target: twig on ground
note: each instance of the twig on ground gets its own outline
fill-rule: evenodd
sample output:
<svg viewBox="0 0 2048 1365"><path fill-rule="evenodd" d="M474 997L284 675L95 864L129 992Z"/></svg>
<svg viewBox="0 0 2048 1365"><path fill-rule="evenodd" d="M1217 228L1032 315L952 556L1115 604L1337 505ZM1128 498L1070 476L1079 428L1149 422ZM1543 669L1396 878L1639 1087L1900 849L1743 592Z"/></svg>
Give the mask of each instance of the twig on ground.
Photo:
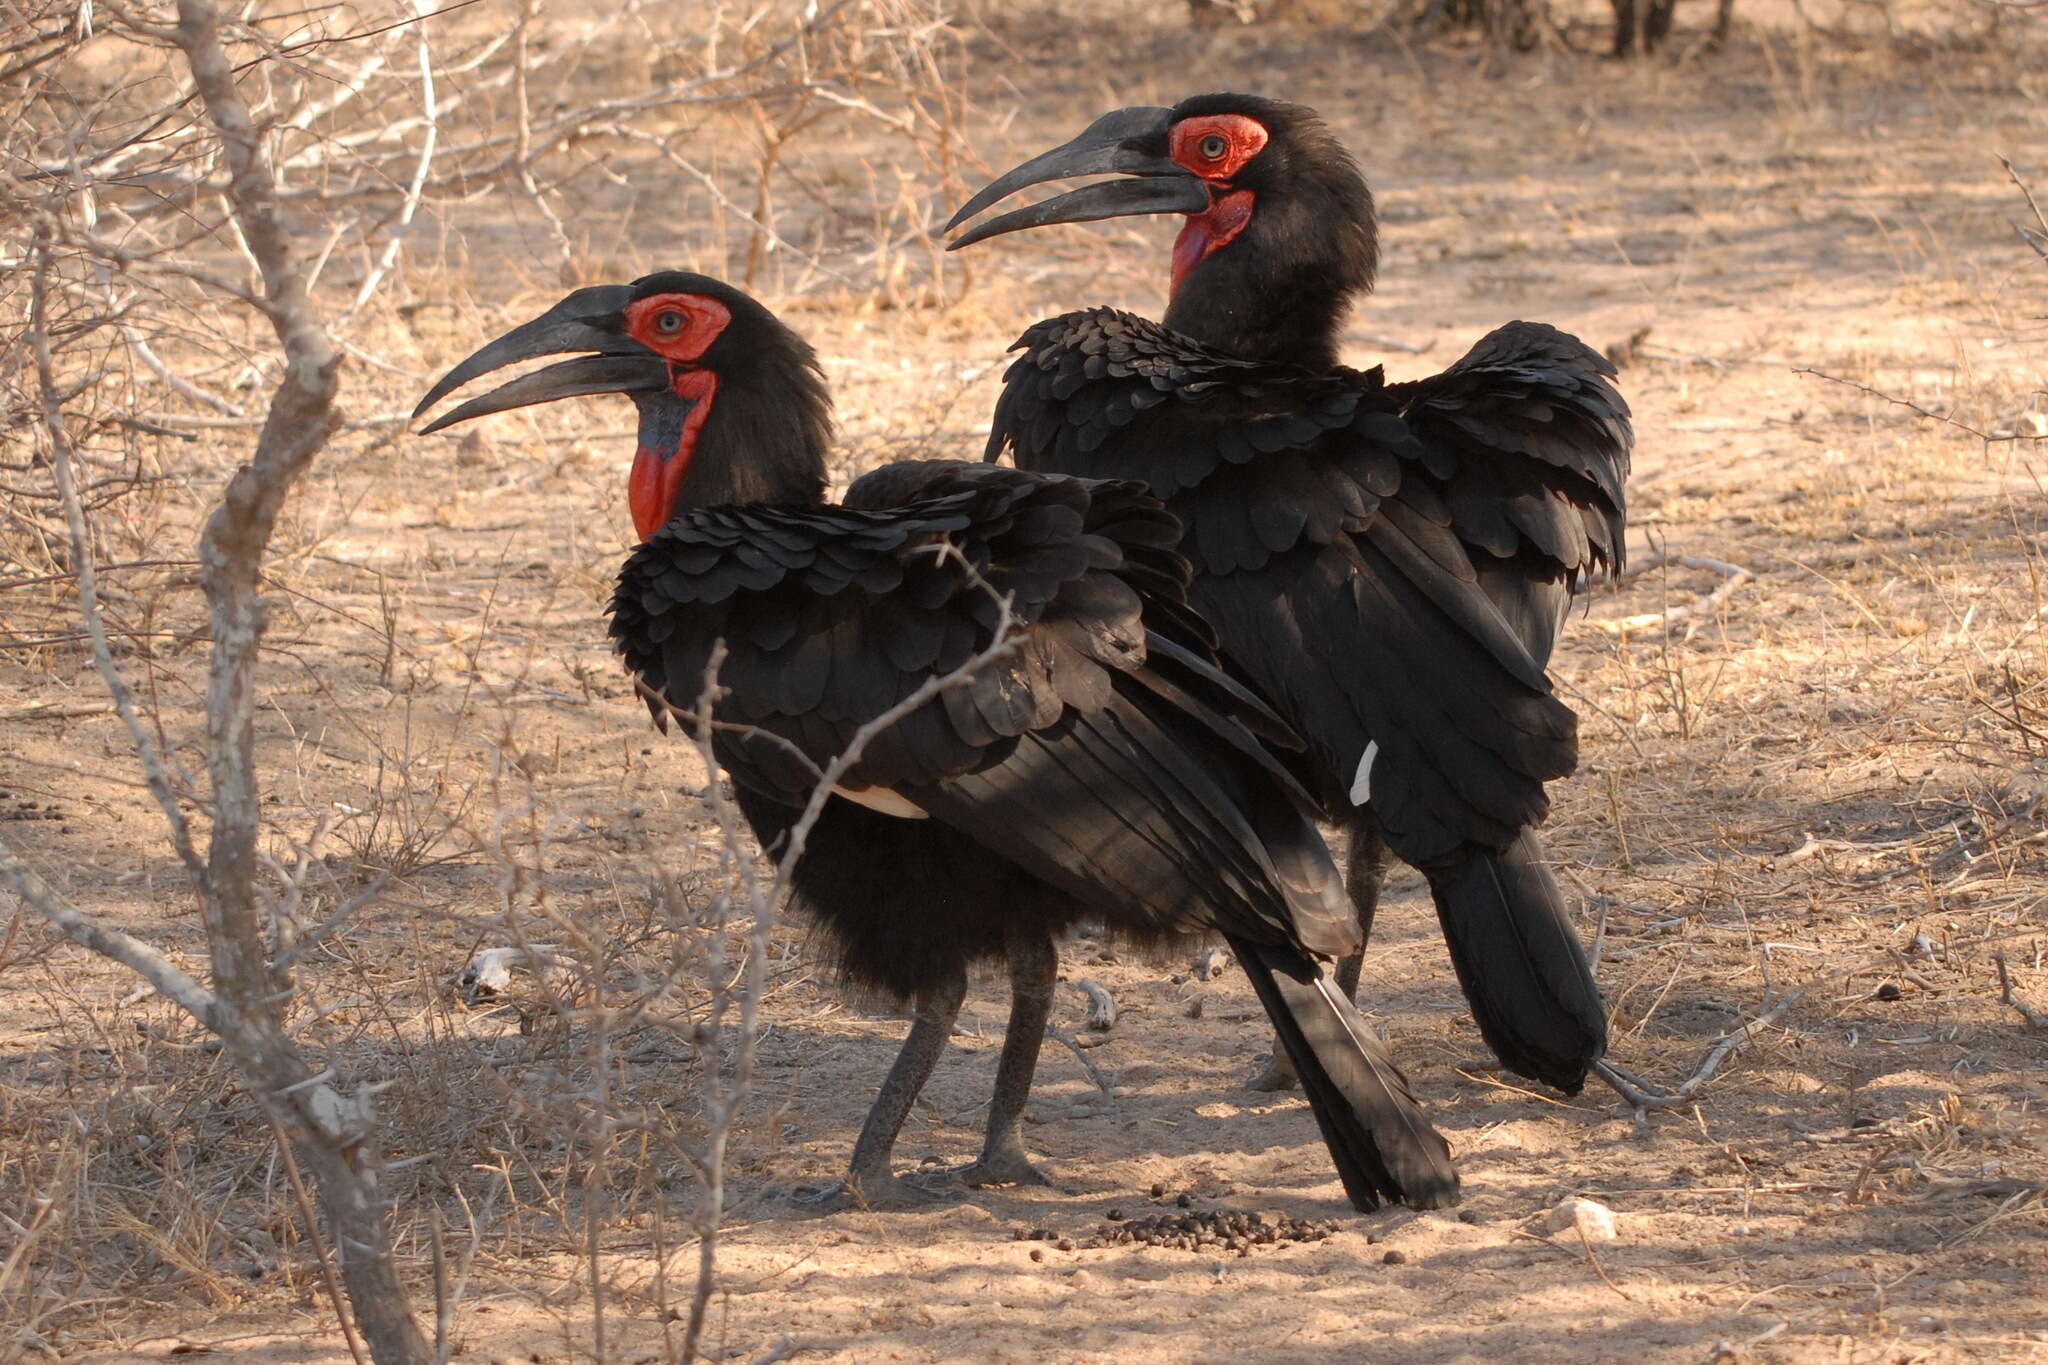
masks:
<svg viewBox="0 0 2048 1365"><path fill-rule="evenodd" d="M1721 560L1698 556L1669 554L1656 556L1630 568L1621 581L1625 582L1651 570L1670 566L1717 572L1725 576L1724 581L1710 592L1691 602L1660 611L1611 620L1591 620L1586 623L1596 629L1618 634L1671 625L1710 614L1736 590L1754 576L1747 568Z"/></svg>
<svg viewBox="0 0 2048 1365"><path fill-rule="evenodd" d="M1634 1296L1623 1289L1609 1276L1594 1250L1583 1226L1575 1222L1574 1227L1583 1248L1588 1263L1607 1287L1625 1300L1635 1302Z"/></svg>
<svg viewBox="0 0 2048 1365"><path fill-rule="evenodd" d="M1115 1097L1113 1089L1077 1038L1069 1031L1058 1026L1048 1025L1046 1034L1067 1047L1074 1053L1093 1082L1106 1100L1114 1101Z"/></svg>
<svg viewBox="0 0 2048 1365"><path fill-rule="evenodd" d="M1114 999L1107 989L1091 979L1083 978L1074 982L1075 987L1086 996L1088 1003L1086 1026L1093 1031L1106 1032L1113 1028L1117 1019L1117 1009Z"/></svg>
<svg viewBox="0 0 2048 1365"><path fill-rule="evenodd" d="M1932 411L1915 403L1854 380L1803 367L1795 367L1793 373L1806 374L1833 383L1854 389L1893 405L1905 408L1924 418L1958 429L1988 444L2041 441L2048 440L2048 435L2016 432L1997 433L1987 432L1948 415Z"/></svg>
<svg viewBox="0 0 2048 1365"><path fill-rule="evenodd" d="M1614 1089L1637 1111L1681 1107L1691 1102L1695 1094L1713 1078L1730 1055L1740 1046L1775 1023L1789 1008L1807 995L1807 990L1800 990L1783 997L1776 1004L1727 1034L1708 1053L1695 1073L1674 1091L1653 1094L1627 1072L1604 1059L1595 1064L1594 1071Z"/></svg>
<svg viewBox="0 0 2048 1365"><path fill-rule="evenodd" d="M9 723L17 721L84 718L115 713L116 707L111 702L67 705L60 703L36 703L0 710L0 723Z"/></svg>
<svg viewBox="0 0 2048 1365"><path fill-rule="evenodd" d="M2001 987L2000 1003L2009 1006L2018 1012L2030 1028L2048 1027L2048 1019L2019 999L2011 975L2005 952L2001 949L1993 954Z"/></svg>

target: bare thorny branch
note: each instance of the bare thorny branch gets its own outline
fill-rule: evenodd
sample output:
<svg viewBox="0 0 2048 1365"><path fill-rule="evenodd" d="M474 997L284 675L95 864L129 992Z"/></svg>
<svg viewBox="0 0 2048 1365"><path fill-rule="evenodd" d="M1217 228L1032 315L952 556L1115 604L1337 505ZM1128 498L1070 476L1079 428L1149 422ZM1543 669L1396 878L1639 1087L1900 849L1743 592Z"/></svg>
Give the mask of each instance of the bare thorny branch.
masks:
<svg viewBox="0 0 2048 1365"><path fill-rule="evenodd" d="M701 1069L707 1127L702 1155L691 1155L704 1186L694 1221L699 1240L698 1273L685 1329L683 1359L695 1359L716 1284L716 1255L725 1202L725 1157L734 1124L751 1095L760 1030L759 1013L766 992L769 943L810 836L837 788L876 738L947 691L960 686L1016 649L1018 638L1011 600L985 581L954 545L940 544L938 553L956 563L976 589L990 595L997 612L988 644L947 673L934 675L855 730L844 749L820 767L784 738L769 731L714 720L724 648L715 647L695 709L689 712L642 688L670 716L687 724L711 779L705 797L721 834L720 845L729 880L737 884L749 918L747 954L736 996L740 1015L729 1083L722 1066L710 1061ZM743 851L749 836L743 820L720 788L715 740L720 733L739 733L778 744L817 774L810 796L779 849L768 850L776 861L773 883L763 884ZM718 897L708 947L707 980L724 981L723 946L730 898ZM716 989L701 1034L715 1043L736 992Z"/></svg>
<svg viewBox="0 0 2048 1365"><path fill-rule="evenodd" d="M279 210L274 174L222 41L219 16L207 0L179 0L174 34L218 144L238 240L262 279L261 307L285 360L253 457L231 479L201 538L200 572L212 619L207 722L212 821L208 852L200 858L159 745L142 723L111 652L98 603L95 556L72 468L72 452L54 370L49 296L54 232L47 213L37 224L30 333L54 476L70 535L80 610L102 675L144 768L173 844L191 874L207 933L213 981L210 991L139 940L92 923L11 850L0 850L0 871L17 894L68 937L135 970L224 1041L283 1140L307 1156L361 1328L378 1360L410 1364L428 1357L393 1262L366 1089L346 1096L298 1054L284 1025L290 977L269 958L259 833L263 824L255 756L256 671L267 612L258 591L264 560L286 497L337 427L337 354L320 322ZM354 1348L353 1330L337 1294L335 1308Z"/></svg>
<svg viewBox="0 0 2048 1365"><path fill-rule="evenodd" d="M2023 179L2010 159L2000 154L1999 159L2009 178L2023 196L2034 219L2034 227L2015 222L2014 227L2021 238L2044 262L2048 262L2048 219L2028 183ZM2038 0L2041 5L2048 6L2048 0Z"/></svg>
<svg viewBox="0 0 2048 1365"><path fill-rule="evenodd" d="M1806 367L1798 367L1793 371L1852 389L1946 426L1953 427L1989 445L2048 441L2048 434L2017 431L1987 431L1958 419L1953 413L1937 412L1910 400L1854 380ZM2007 176L2024 199L2034 221L2034 227L2017 221L2013 225L2018 236L2044 263L2048 263L2048 219L2029 185L2009 158L2001 154L1998 159ZM2008 0L1991 0L2010 8L2033 8L2033 4L2014 5Z"/></svg>
<svg viewBox="0 0 2048 1365"><path fill-rule="evenodd" d="M1949 414L1934 411L1914 402L1854 380L1805 367L1795 367L1793 373L1809 375L1822 380L1847 387L1895 406L1902 407L1924 418L1955 428L1988 444L2048 440L2048 436L2028 433L1997 433L1984 431Z"/></svg>
<svg viewBox="0 0 2048 1365"><path fill-rule="evenodd" d="M912 149L907 161L949 178L966 100L942 52L950 31L931 0L839 0L817 7L765 0L717 16L715 42L668 42L648 87L585 95L571 80L643 13L640 0L564 41L526 42L543 0L525 3L518 30L408 0L393 23L344 7L221 16L208 0L173 0L174 11L105 0L91 8L97 39L119 54L116 63L71 63L88 39L71 0L32 0L19 40L0 41L0 210L27 226L0 289L18 301L33 365L0 371L0 433L28 433L37 447L7 480L49 469L48 525L0 507L0 530L20 524L27 539L0 541L0 575L8 586L73 583L79 629L26 632L8 645L88 646L190 883L209 939L210 981L143 941L93 920L26 856L0 846L0 881L67 938L130 969L225 1042L327 1223L308 1238L348 1292L366 1349L380 1361L430 1359L394 1261L368 1097L296 1050L294 975L314 949L385 890L381 877L295 935L319 838L279 831L297 858L267 853L256 754L259 656L268 622L263 567L293 489L343 422L338 359L346 352L382 365L363 329L413 292L407 257L446 196L521 190L540 215L578 179L627 180L613 164L631 155L673 173L672 212L694 207L734 233L731 258L857 287L824 236L874 222L874 270L893 279L897 256L942 261L909 200L839 208L799 228L749 172L801 174L812 144L792 144L751 167L699 166L677 152L713 129L861 124ZM182 568L104 509L136 490L211 484L198 456L254 427L254 455L221 489L197 558L209 627L143 631L124 619L117 565ZM775 904L832 780L893 717L877 721L829 771L771 886L745 881L738 902L755 910L738 979L707 972L709 1009L737 1011L734 1093L709 1108L721 1135L715 1159L692 1162L709 1179L751 1082ZM123 675L121 648L147 650L152 639L210 645L205 778L183 770L158 727L153 688ZM585 246L556 218L563 272L577 272ZM753 875L742 829L732 824L726 866ZM710 1282L708 1250L689 1347L697 1349ZM436 1332L445 1351L452 1303L441 1299ZM297 220L315 204L324 219L309 230Z"/></svg>

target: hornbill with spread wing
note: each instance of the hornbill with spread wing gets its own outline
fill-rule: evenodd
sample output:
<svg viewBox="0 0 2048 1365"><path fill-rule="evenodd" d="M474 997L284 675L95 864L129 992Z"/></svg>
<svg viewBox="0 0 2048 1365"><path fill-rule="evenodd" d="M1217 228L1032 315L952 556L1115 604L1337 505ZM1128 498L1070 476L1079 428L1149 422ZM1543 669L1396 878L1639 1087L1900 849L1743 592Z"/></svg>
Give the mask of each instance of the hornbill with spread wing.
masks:
<svg viewBox="0 0 2048 1365"><path fill-rule="evenodd" d="M942 1053L975 961L1006 961L1014 995L981 1157L958 1174L975 1185L1036 1180L1019 1127L1051 1002L1057 932L1091 917L1140 942L1213 929L1232 943L1296 1065L1349 1197L1362 1210L1394 1198L1423 1208L1455 1201L1458 1185L1445 1143L1424 1118L1391 1059L1315 959L1351 951L1358 934L1303 792L1251 733L1288 734L1262 703L1216 668L1207 629L1185 604L1179 525L1143 487L948 461L892 463L854 482L841 506L823 501L830 401L810 347L750 296L705 276L667 271L624 286L587 287L470 356L432 388L420 412L478 376L536 356L579 353L464 402L425 429L554 398L618 392L634 400L640 428L628 499L643 542L627 560L611 605L611 634L658 720L695 713L718 647L712 746L761 845L779 853L823 774L864 725L912 701L933 679L955 679L875 736L824 801L793 881L846 980L914 1001L913 1027L857 1138L845 1192L870 1204L904 1202L917 1192L891 1175L891 1148L913 1101Z"/></svg>
<svg viewBox="0 0 2048 1365"><path fill-rule="evenodd" d="M982 222L952 241L955 248L1022 228L1138 214L1186 215L1171 255L1171 303L1161 324L1102 307L1043 321L1025 332L996 410L987 459L1008 450L1020 468L1145 480L1183 520L1197 575L1190 598L1217 630L1225 652L1307 739L1319 797L1353 829L1351 891L1368 933L1386 846L1427 874L1459 978L1487 1043L1511 1069L1575 1094L1605 1053L1606 1010L1534 831L1549 808L1544 784L1576 766L1576 721L1544 674L1573 590L1592 573L1619 571L1631 426L1610 365L1577 339L1546 325L1515 321L1491 333L1442 375L1403 384L1338 364L1341 323L1377 269L1373 199L1352 158L1311 109L1228 93L1104 115L1077 138L1010 171L976 194L947 225L952 229L1029 184L1100 173L1124 174ZM1339 979L1355 989L1358 962L1347 959Z"/></svg>

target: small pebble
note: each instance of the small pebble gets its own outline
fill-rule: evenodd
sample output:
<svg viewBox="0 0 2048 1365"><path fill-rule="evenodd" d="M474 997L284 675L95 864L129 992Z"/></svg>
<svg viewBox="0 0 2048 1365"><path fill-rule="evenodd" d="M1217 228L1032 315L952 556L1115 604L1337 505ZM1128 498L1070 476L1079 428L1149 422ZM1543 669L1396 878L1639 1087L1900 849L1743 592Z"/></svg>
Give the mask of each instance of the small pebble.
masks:
<svg viewBox="0 0 2048 1365"><path fill-rule="evenodd" d="M1064 1238L1060 1238L1055 1244L1056 1249L1063 1252L1072 1252L1075 1248L1074 1244L1070 1239Z"/></svg>
<svg viewBox="0 0 2048 1365"><path fill-rule="evenodd" d="M1107 1212L1106 1217L1108 1220L1114 1222L1123 1220L1125 1216L1123 1212L1120 1208L1112 1208Z"/></svg>
<svg viewBox="0 0 2048 1365"><path fill-rule="evenodd" d="M1544 1220L1544 1231L1554 1234L1573 1232L1591 1241L1614 1241L1618 1235L1616 1216L1612 1210L1592 1200L1568 1196L1548 1211Z"/></svg>
<svg viewBox="0 0 2048 1365"><path fill-rule="evenodd" d="M1477 1210L1471 1209L1460 1210L1458 1217L1460 1221L1470 1225L1478 1225L1487 1222L1487 1215Z"/></svg>
<svg viewBox="0 0 2048 1365"><path fill-rule="evenodd" d="M1045 1259L1044 1252L1041 1248L1034 1247L1029 1254L1029 1258L1034 1262L1041 1262Z"/></svg>
<svg viewBox="0 0 2048 1365"><path fill-rule="evenodd" d="M1191 1208L1193 1200L1190 1195L1183 1193L1178 1196L1174 1201L1177 1207L1184 1209Z"/></svg>
<svg viewBox="0 0 2048 1365"><path fill-rule="evenodd" d="M1407 1257L1404 1252L1397 1250L1388 1250L1383 1257L1383 1263L1389 1265L1400 1265L1406 1263Z"/></svg>
<svg viewBox="0 0 2048 1365"><path fill-rule="evenodd" d="M1165 1193L1165 1186L1161 1183L1154 1183L1150 1188L1149 1192L1151 1197L1156 1198L1162 1197Z"/></svg>
<svg viewBox="0 0 2048 1365"><path fill-rule="evenodd" d="M1902 998L1902 991L1896 983L1886 982L1879 987L1875 993L1875 1000L1887 1002L1897 1001Z"/></svg>

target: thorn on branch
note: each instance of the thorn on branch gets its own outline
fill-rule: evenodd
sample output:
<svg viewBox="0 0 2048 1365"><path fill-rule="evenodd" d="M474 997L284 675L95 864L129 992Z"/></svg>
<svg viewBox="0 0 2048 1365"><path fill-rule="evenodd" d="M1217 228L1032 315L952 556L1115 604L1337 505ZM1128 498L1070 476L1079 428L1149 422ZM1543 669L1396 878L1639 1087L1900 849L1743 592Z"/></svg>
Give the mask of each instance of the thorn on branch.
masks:
<svg viewBox="0 0 2048 1365"><path fill-rule="evenodd" d="M1828 382L1850 388L1893 405L1905 408L1924 418L1962 431L1988 444L2041 441L2048 440L2048 434L2032 434L2013 432L1997 433L1984 431L1949 415L1935 412L1909 400L1901 398L1857 381L1805 367L1796 367L1793 373L1809 375Z"/></svg>

